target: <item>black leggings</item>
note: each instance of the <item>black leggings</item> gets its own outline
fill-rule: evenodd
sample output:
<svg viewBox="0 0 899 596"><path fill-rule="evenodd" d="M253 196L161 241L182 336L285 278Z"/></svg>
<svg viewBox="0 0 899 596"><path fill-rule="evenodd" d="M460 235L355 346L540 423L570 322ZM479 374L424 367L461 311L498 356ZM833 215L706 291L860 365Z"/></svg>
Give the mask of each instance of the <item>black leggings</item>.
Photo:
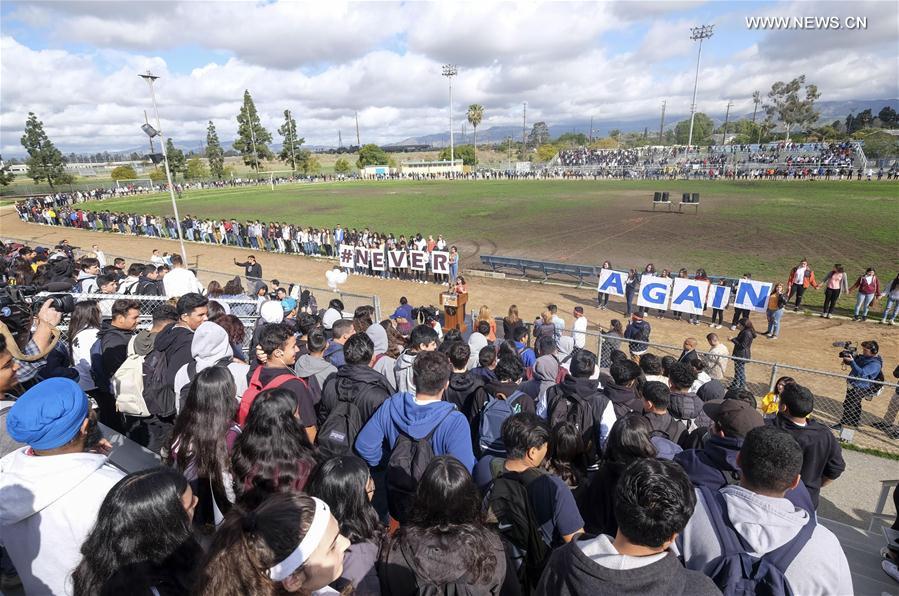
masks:
<svg viewBox="0 0 899 596"><path fill-rule="evenodd" d="M836 303L840 295L840 289L836 289L826 288L825 291L824 304L822 310L822 314L832 314Z"/></svg>
<svg viewBox="0 0 899 596"><path fill-rule="evenodd" d="M713 309L712 318L712 324L723 324L723 309Z"/></svg>

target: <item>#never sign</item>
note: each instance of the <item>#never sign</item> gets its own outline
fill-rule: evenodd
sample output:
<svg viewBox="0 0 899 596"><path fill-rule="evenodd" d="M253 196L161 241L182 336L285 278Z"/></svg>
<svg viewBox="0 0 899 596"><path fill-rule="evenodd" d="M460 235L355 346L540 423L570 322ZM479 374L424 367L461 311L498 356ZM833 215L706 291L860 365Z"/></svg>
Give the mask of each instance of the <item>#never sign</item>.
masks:
<svg viewBox="0 0 899 596"><path fill-rule="evenodd" d="M409 257L410 269L416 271L425 271L428 260L428 253L425 251L409 251Z"/></svg>
<svg viewBox="0 0 899 596"><path fill-rule="evenodd" d="M389 262L389 267L392 269L405 269L409 267L409 261L407 252L404 250L392 250L388 252Z"/></svg>
<svg viewBox="0 0 899 596"><path fill-rule="evenodd" d="M384 271L386 258L385 257L385 252L381 249L379 249L370 251L371 266L373 271Z"/></svg>
<svg viewBox="0 0 899 596"><path fill-rule="evenodd" d="M648 308L665 309L671 289L672 279L668 278L663 278L648 274L641 275L641 286L638 296L637 305L644 308Z"/></svg>
<svg viewBox="0 0 899 596"><path fill-rule="evenodd" d="M703 314L702 313L709 286L709 282L702 280L696 280L685 278L675 278L673 286L671 305L671 310L697 315Z"/></svg>
<svg viewBox="0 0 899 596"><path fill-rule="evenodd" d="M441 251L433 251L431 254L431 264L433 273L447 275L449 274L449 253Z"/></svg>
<svg viewBox="0 0 899 596"><path fill-rule="evenodd" d="M343 246L340 248L339 255L340 263L341 267L350 268L354 268L354 255L353 248L349 246Z"/></svg>

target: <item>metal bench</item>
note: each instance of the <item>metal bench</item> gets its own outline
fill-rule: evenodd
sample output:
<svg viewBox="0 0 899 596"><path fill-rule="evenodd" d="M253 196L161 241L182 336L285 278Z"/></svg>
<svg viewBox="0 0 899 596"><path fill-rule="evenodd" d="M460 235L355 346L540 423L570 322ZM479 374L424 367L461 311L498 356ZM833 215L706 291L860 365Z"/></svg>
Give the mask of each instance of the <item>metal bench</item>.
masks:
<svg viewBox="0 0 899 596"><path fill-rule="evenodd" d="M685 206L695 208L695 213L698 213L698 209L700 202L700 197L699 193L682 193L682 198L679 204L678 203L679 212L683 212Z"/></svg>
<svg viewBox="0 0 899 596"><path fill-rule="evenodd" d="M596 267L592 265L583 265L552 262L488 255L480 256L481 262L495 272L510 269L523 276L538 274L544 277L541 281L548 281L551 275L563 275L578 279L578 286L583 286L586 278L596 278Z"/></svg>
<svg viewBox="0 0 899 596"><path fill-rule="evenodd" d="M652 210L655 211L657 207L666 206L668 207L668 211L670 212L672 208L672 204L670 199L669 191L661 192L656 191L658 192L654 192L652 203Z"/></svg>

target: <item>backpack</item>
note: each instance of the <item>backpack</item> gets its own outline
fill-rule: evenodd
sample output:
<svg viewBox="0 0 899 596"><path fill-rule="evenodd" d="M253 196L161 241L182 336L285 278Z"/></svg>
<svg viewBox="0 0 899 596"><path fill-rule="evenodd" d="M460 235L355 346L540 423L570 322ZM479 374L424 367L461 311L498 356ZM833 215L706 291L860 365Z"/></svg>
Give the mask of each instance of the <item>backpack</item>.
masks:
<svg viewBox="0 0 899 596"><path fill-rule="evenodd" d="M343 395L338 392L336 404L318 430L317 441L320 453L327 458L353 454L353 448L356 439L363 425L360 411L355 401L356 395Z"/></svg>
<svg viewBox="0 0 899 596"><path fill-rule="evenodd" d="M127 349L127 358L113 375L111 380L113 392L116 398L115 405L118 412L131 416L144 417L150 416L144 396L144 366L145 356L137 354L134 347L136 336L130 339Z"/></svg>
<svg viewBox="0 0 899 596"><path fill-rule="evenodd" d="M406 521L406 516L415 494L419 480L427 466L435 455L431 444L431 440L436 431L447 417L456 410L452 409L443 416L426 436L419 439L414 438L398 429L398 435L387 463L386 472L386 479L388 502L388 509L392 518L402 523Z"/></svg>
<svg viewBox="0 0 899 596"><path fill-rule="evenodd" d="M102 343L100 339L97 339L90 348L91 368L91 375L97 389L105 393L111 393L111 388L110 379L106 372L102 362Z"/></svg>
<svg viewBox="0 0 899 596"><path fill-rule="evenodd" d="M246 419L253 402L262 390L276 388L293 379L306 383L307 382L291 372L286 372L277 376L271 381L267 385L263 386L260 380L261 372L264 367L260 365L256 369L249 380L248 387L242 395L239 409L237 417L237 422L241 427L244 426Z"/></svg>
<svg viewBox="0 0 899 596"><path fill-rule="evenodd" d="M143 396L149 412L159 417L168 417L176 414L176 399L173 384L167 381L168 367L167 358L165 352L155 349L144 357L143 367L144 379L144 385Z"/></svg>
<svg viewBox="0 0 899 596"><path fill-rule="evenodd" d="M191 386L197 374L197 365L196 360L193 360L187 364L188 382L181 387L179 394L179 403L182 407L187 398ZM220 359L211 366L216 366L227 367L233 360L231 356Z"/></svg>
<svg viewBox="0 0 899 596"><path fill-rule="evenodd" d="M498 395L490 398L480 414L479 433L479 439L478 444L482 454L504 457L507 453L502 441L501 430L502 426L506 419L513 415L521 412L521 407L518 401L525 393L517 389L508 397Z"/></svg>
<svg viewBox="0 0 899 596"><path fill-rule="evenodd" d="M505 544L509 547L510 553L523 594L533 594L551 552L540 532L538 521L528 494L528 486L545 474L541 470L532 468L520 473L504 471L492 482L484 502L498 521L497 528Z"/></svg>
<svg viewBox="0 0 899 596"><path fill-rule="evenodd" d="M533 366L525 367L524 376L525 380L532 380L534 377L534 371ZM520 349L517 349L516 352L520 359L523 354L528 348L526 345Z"/></svg>
<svg viewBox="0 0 899 596"><path fill-rule="evenodd" d="M596 441L594 414L594 406L592 399L588 400L574 394L570 395L557 386L555 391L551 387L547 394L550 428L554 428L558 423L569 422L575 425L580 431L584 439L588 454L593 452Z"/></svg>
<svg viewBox="0 0 899 596"><path fill-rule="evenodd" d="M742 537L734 528L728 516L724 496L718 491L714 492L705 486L699 486L707 506L708 514L723 554L711 564L711 569L707 568L706 573L726 596L792 596L793 592L785 576L785 571L810 539L817 523L812 516L809 521L792 540L759 558L748 555L750 548Z"/></svg>
<svg viewBox="0 0 899 596"><path fill-rule="evenodd" d="M73 293L85 293L85 289L84 283L90 281L96 281L96 276L90 276L77 280L72 290Z"/></svg>
<svg viewBox="0 0 899 596"><path fill-rule="evenodd" d="M136 294L135 290L138 286L141 280L137 280L130 283L126 285L124 281L119 285L117 290L119 294L129 295Z"/></svg>

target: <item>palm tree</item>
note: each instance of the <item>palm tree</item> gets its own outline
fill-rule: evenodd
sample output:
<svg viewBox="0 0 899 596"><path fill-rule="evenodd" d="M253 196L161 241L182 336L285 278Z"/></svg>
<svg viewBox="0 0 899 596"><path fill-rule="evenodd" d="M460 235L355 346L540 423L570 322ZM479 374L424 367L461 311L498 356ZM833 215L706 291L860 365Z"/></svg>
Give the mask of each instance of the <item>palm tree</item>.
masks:
<svg viewBox="0 0 899 596"><path fill-rule="evenodd" d="M483 119L484 109L482 105L478 104L472 104L468 106L467 119L473 128L474 132L474 140L475 164L477 164L477 141L476 136L477 128Z"/></svg>
<svg viewBox="0 0 899 596"><path fill-rule="evenodd" d="M752 95L752 99L754 103L754 110L753 114L752 123L755 124L756 120L756 115L758 107L761 102L761 95L759 91L754 91Z"/></svg>

